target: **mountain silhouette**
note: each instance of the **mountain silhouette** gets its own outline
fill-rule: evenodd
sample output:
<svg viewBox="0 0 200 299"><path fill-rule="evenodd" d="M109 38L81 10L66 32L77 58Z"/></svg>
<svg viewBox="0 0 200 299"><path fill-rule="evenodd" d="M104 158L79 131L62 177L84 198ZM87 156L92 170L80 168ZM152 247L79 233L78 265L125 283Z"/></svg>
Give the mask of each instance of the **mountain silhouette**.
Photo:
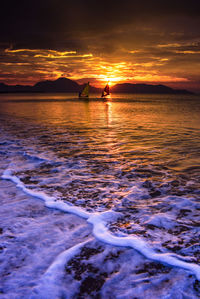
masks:
<svg viewBox="0 0 200 299"><path fill-rule="evenodd" d="M7 85L3 83L0 83L0 93L4 93L35 92L49 93L56 92L77 93L83 88L84 84L82 86L75 81L62 77L55 80L50 80L42 81L37 83L33 86L23 85ZM125 83L121 84L116 84L111 88L111 92L116 93L127 93L148 94L192 94L192 92L186 90L182 90L174 89L164 85L137 84ZM90 92L97 93L101 92L101 89L96 87L90 86Z"/></svg>
<svg viewBox="0 0 200 299"><path fill-rule="evenodd" d="M192 93L186 90L181 90L173 89L167 86L163 85L158 85L142 84L138 84L124 83L122 84L117 84L114 86L113 86L111 91L114 93L124 93L151 94L190 94Z"/></svg>
<svg viewBox="0 0 200 299"><path fill-rule="evenodd" d="M54 81L50 81L50 80L39 82L34 85L33 90L39 92L78 92L80 88L80 85L74 81L71 80L63 77L60 78Z"/></svg>

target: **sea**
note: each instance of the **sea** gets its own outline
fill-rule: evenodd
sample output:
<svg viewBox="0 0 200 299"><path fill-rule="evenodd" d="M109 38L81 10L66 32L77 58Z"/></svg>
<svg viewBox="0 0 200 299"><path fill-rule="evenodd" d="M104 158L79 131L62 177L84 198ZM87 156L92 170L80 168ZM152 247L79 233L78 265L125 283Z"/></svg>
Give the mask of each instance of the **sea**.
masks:
<svg viewBox="0 0 200 299"><path fill-rule="evenodd" d="M7 299L18 298L60 299L69 298L138 299L142 298L183 299L200 298L200 99L200 95L163 95L113 94L107 99L102 99L97 95L91 95L89 100L79 100L75 94L47 94L0 94L0 101L0 216L0 298Z"/></svg>

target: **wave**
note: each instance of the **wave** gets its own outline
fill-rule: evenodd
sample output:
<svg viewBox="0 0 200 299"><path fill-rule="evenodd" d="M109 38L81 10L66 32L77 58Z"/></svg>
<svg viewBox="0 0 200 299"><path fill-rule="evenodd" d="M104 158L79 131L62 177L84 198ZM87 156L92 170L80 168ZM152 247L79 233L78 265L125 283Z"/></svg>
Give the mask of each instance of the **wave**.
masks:
<svg viewBox="0 0 200 299"><path fill-rule="evenodd" d="M50 208L57 209L64 212L72 213L87 220L87 222L93 225L93 233L96 238L104 243L109 244L115 246L123 246L135 249L147 258L166 265L173 267L178 267L187 270L195 275L198 280L200 280L200 266L196 264L183 261L184 257L169 253L158 253L152 248L142 239L136 236L118 236L114 235L109 231L107 227L110 222L114 221L121 216L121 213L110 210L105 212L88 212L81 208L65 202L58 200L54 197L48 195L43 192L39 191L35 191L26 187L23 183L17 176L13 175L11 169L6 169L1 177L4 179L9 180L16 184L16 186L22 190L27 194L34 197L38 198L44 201L46 207Z"/></svg>
<svg viewBox="0 0 200 299"><path fill-rule="evenodd" d="M36 294L31 296L31 299L38 298L47 298L47 296L49 296L48 298L58 298L60 292L59 279L62 275L64 271L65 264L72 258L77 254L78 254L84 245L85 245L92 240L87 240L72 247L66 250L59 254L55 261L51 264L44 274L40 280L39 285L33 290L33 294Z"/></svg>

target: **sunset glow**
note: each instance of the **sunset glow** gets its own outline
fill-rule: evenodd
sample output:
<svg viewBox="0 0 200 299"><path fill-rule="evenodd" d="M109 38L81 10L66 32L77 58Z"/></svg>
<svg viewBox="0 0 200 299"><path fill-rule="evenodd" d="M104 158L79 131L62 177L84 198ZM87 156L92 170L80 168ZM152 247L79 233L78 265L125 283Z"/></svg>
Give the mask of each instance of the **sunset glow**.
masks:
<svg viewBox="0 0 200 299"><path fill-rule="evenodd" d="M74 80L85 79L87 81L88 77L96 87L102 87L105 83L109 81L111 86L117 83L129 82L133 83L144 82L156 83L161 82L163 83L168 82L191 82L187 77L181 77L178 73L170 74L165 74L158 69L166 67L170 60L169 58L154 57L150 62L137 62L138 58L134 56L134 61L130 61L129 57L125 55L120 59L125 61L112 62L108 56L107 61L90 53L78 53L75 51L62 51L34 49L5 49L3 53L7 61L0 63L1 71L0 80L10 84L33 84L39 81L48 79L53 80L63 76ZM133 55L132 51L126 55Z"/></svg>
<svg viewBox="0 0 200 299"><path fill-rule="evenodd" d="M199 194L200 186L200 28L200 0L181 1L141 0L118 1L114 0L45 0L9 1L3 0L1 4L0 33L0 214L0 299L24 298L51 299L99 298L104 299L168 299L190 299L200 298Z"/></svg>
<svg viewBox="0 0 200 299"><path fill-rule="evenodd" d="M166 17L160 18L159 13L163 14L162 5L158 5L156 12L149 5L143 6L140 11L140 4L132 4L120 5L116 4L112 9L112 20L107 15L102 23L100 10L105 17L105 10L98 4L99 15L90 13L89 1L84 7L80 2L80 7L71 5L76 13L73 17L68 9L63 9L63 15L59 18L63 26L56 22L54 18L48 18L48 14L44 16L44 28L40 27L36 29L36 41L34 34L25 30L26 26L31 25L35 18L32 21L32 15L27 19L28 25L22 20L18 23L17 14L13 14L13 30L17 32L9 37L6 33L0 46L1 59L0 64L0 82L8 84L28 84L32 85L43 80L54 80L62 76L83 83L89 81L96 87L102 87L108 80L111 86L118 83L135 83L164 84L177 88L188 88L192 90L200 90L200 47L199 18L195 15L188 13L186 8L181 16L178 10L171 14L166 10ZM118 14L122 10L127 18L121 20ZM20 22L24 22L24 31L18 28ZM153 17L144 17L145 13ZM189 28L184 24L189 23Z"/></svg>

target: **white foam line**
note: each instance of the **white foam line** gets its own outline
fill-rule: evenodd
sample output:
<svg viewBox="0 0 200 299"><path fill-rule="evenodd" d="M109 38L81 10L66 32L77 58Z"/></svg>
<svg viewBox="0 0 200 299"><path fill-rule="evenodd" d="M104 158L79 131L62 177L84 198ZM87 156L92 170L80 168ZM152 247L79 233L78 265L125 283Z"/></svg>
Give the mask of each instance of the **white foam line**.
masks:
<svg viewBox="0 0 200 299"><path fill-rule="evenodd" d="M44 192L38 191L34 191L26 187L25 186L17 176L12 175L10 170L5 170L2 176L3 180L4 179L10 180L15 183L18 188L22 189L25 193L34 197L36 197L43 200L45 202L45 206L52 208L58 209L62 211L67 212L78 215L79 216L83 218L88 219L90 215L90 213L85 211L82 209L81 208L70 205L69 204L58 200L54 197L46 195Z"/></svg>
<svg viewBox="0 0 200 299"><path fill-rule="evenodd" d="M138 251L146 257L152 260L172 266L179 267L188 270L192 272L196 275L197 279L200 280L200 266L193 263L188 263L178 259L178 258L173 257L173 255L169 253L157 253L148 246L145 241L137 237L132 236L128 237L118 237L111 234L108 230L106 226L106 222L102 221L102 215L97 215L99 216L91 216L88 220L88 222L93 224L93 232L94 236L103 242L104 242L111 245L119 246L130 247Z"/></svg>
<svg viewBox="0 0 200 299"><path fill-rule="evenodd" d="M74 246L66 250L59 254L53 263L51 264L42 277L38 286L34 289L34 293L40 296L44 296L44 298L58 298L59 296L60 289L59 282L61 277L62 277L65 267L66 263L77 254L79 253L81 248L87 243L91 241L91 239L86 241L85 241Z"/></svg>
<svg viewBox="0 0 200 299"><path fill-rule="evenodd" d="M95 237L105 243L116 246L121 246L130 247L137 250L146 257L152 260L172 266L179 267L188 270L196 275L197 279L200 280L200 266L196 264L192 263L188 263L174 257L173 254L167 253L157 253L147 245L147 243L141 239L137 237L132 236L128 237L118 237L111 234L108 230L106 226L113 218L119 217L119 213L117 213L110 211L99 213L90 213L85 211L81 208L73 206L61 201L57 201L54 197L49 196L42 192L30 190L23 184L18 177L12 175L10 170L5 170L1 178L10 180L16 184L18 188L22 189L26 193L34 197L44 200L46 206L51 208L55 208L60 210L66 212L72 213L85 219L93 225L93 233Z"/></svg>

